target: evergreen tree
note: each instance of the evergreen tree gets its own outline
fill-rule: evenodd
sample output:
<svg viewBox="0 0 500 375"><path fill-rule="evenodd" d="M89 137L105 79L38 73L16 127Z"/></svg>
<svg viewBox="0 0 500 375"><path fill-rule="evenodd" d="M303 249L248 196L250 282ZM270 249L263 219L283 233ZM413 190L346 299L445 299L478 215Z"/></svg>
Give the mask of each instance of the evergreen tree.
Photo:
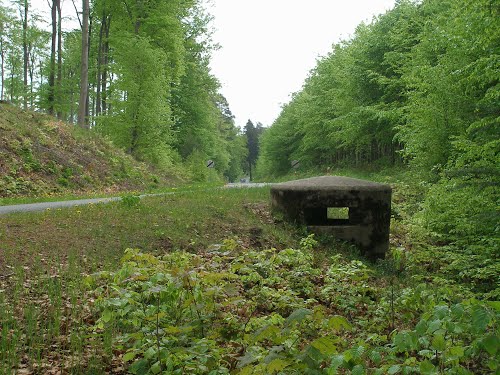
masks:
<svg viewBox="0 0 500 375"><path fill-rule="evenodd" d="M245 128L246 143L248 152L247 157L247 164L250 180L252 180L252 170L255 166L259 155L259 139L264 129L261 123L257 123L256 127L250 119L246 122Z"/></svg>

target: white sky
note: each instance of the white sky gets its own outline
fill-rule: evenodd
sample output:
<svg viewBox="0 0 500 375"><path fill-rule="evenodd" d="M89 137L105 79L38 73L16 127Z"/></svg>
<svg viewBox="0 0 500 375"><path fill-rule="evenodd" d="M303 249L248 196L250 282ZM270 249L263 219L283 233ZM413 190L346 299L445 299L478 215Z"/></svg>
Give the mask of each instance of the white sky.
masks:
<svg viewBox="0 0 500 375"><path fill-rule="evenodd" d="M204 0L207 4L207 9L215 17L213 24L215 31L214 42L221 44L221 49L214 52L211 65L212 71L222 84L221 92L227 99L238 126L243 127L248 119L270 126L280 113L282 105L288 102L292 93L299 91L310 70L314 68L317 58L327 54L331 49L332 44L351 36L359 22L370 20L375 16L393 7L395 0ZM75 11L71 0L62 0L62 12L74 20L65 19L65 28L79 27L75 20ZM45 19L50 23L50 15L47 0L30 0L33 6L44 11ZM81 0L75 0L76 5L81 8Z"/></svg>
<svg viewBox="0 0 500 375"><path fill-rule="evenodd" d="M255 123L259 121L269 127L281 112L281 105L288 102L292 93L300 90L305 79L316 64L317 57L328 54L333 44L352 35L357 25L363 21L369 21L375 16L393 7L395 0L212 0L213 5L207 9L215 16L214 25L216 29L214 40L223 47L218 51L214 52L211 66L214 74L221 81L222 87L221 92L227 99L232 112L236 117L236 124L242 128L249 118Z"/></svg>

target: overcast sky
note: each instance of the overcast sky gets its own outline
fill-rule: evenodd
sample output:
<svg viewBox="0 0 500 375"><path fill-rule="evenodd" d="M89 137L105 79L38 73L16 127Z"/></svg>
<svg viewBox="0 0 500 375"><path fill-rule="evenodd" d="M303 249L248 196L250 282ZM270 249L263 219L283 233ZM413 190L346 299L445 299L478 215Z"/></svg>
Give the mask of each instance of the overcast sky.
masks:
<svg viewBox="0 0 500 375"><path fill-rule="evenodd" d="M249 118L255 123L259 121L266 126L270 126L280 113L282 104L288 103L291 93L299 91L310 70L315 67L317 57L328 53L331 49L332 44L349 37L361 21L369 21L375 16L393 7L395 0L212 0L212 6L208 6L208 10L214 15L215 39L222 48L214 53L211 66L214 74L222 83L222 93L227 99L231 109L236 118L236 124L242 128Z"/></svg>
<svg viewBox="0 0 500 375"><path fill-rule="evenodd" d="M314 68L317 58L328 53L331 49L332 44L349 37L361 21L369 21L375 16L391 8L394 4L394 0L204 0L207 4L207 9L214 17L213 26L215 30L214 41L221 45L221 49L214 52L211 65L213 74L218 77L222 85L222 93L228 100L231 110L236 117L236 124L242 128L248 119L269 126L278 117L282 105L288 102L292 93L299 91L310 70ZM50 22L47 0L32 0L32 5L44 12L44 19ZM64 14L75 19L75 11L71 0L62 0L62 9ZM78 27L78 23L65 19L64 28ZM81 0L75 0L76 5L81 6Z"/></svg>

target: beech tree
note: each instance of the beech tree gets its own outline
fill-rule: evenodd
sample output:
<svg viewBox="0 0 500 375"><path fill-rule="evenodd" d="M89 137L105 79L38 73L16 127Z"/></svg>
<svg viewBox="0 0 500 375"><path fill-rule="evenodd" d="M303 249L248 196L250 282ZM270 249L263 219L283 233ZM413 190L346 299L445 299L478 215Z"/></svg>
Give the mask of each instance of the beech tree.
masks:
<svg viewBox="0 0 500 375"><path fill-rule="evenodd" d="M88 109L88 79L89 57L89 0L82 0L82 37L81 62L80 85L79 107L77 124L81 127L86 128L88 127L87 115Z"/></svg>

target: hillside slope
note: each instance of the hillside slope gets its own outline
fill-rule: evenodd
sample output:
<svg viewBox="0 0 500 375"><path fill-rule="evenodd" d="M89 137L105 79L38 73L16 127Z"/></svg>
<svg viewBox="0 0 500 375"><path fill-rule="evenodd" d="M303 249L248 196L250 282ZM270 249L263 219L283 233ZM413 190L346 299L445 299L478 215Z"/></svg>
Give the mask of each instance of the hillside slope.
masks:
<svg viewBox="0 0 500 375"><path fill-rule="evenodd" d="M172 176L158 176L150 166L140 163L99 136L59 121L50 116L34 112L25 111L6 103L0 103L0 197L53 195L62 193L81 194L93 192L108 192L130 190L142 190L162 185L174 180Z"/></svg>

